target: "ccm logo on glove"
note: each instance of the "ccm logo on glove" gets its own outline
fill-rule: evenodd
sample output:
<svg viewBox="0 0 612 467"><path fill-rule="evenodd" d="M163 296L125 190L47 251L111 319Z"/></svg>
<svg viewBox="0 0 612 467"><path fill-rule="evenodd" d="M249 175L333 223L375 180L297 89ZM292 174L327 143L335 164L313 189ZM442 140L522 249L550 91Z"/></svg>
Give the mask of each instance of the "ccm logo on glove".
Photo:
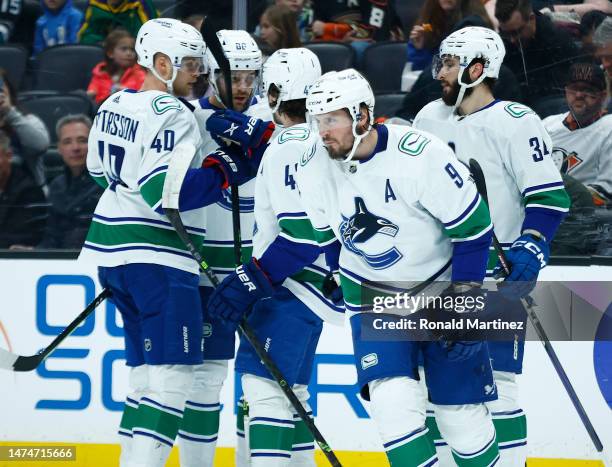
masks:
<svg viewBox="0 0 612 467"><path fill-rule="evenodd" d="M540 262L540 267L543 268L545 267L547 263L543 252L541 248L536 244L532 242L526 241L516 241L512 246L522 247L533 253Z"/></svg>
<svg viewBox="0 0 612 467"><path fill-rule="evenodd" d="M244 271L244 265L240 264L235 270L241 282L247 287L249 292L252 291L257 290L257 288L255 284L251 281L249 276Z"/></svg>

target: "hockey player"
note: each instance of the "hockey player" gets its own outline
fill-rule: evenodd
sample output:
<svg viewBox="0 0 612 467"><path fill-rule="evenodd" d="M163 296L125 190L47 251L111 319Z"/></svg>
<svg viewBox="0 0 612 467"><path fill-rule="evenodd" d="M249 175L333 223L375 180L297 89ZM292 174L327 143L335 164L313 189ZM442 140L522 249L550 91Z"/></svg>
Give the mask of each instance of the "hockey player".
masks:
<svg viewBox="0 0 612 467"><path fill-rule="evenodd" d="M404 341L375 341L361 338L361 324L371 310L367 302L362 302L362 293L368 290L366 283L376 283L377 288L390 289L385 283L391 281L453 280L453 294L461 289L475 294L484 277L492 225L486 207L464 167L459 163L445 144L429 134L401 126L373 125L374 97L369 83L354 69L324 74L309 91L306 108L317 121L320 140L301 157L297 176L301 199L320 244L328 244L336 238L342 242L339 259L341 283L347 310L352 312L351 322L358 381L363 396L371 400L371 414L378 427L389 461L394 466L436 465L437 458L425 424L425 397L417 381L417 350L423 347L430 397L442 414L440 428L452 443L459 465L488 466L497 462L498 454L494 428L483 402L496 398L486 346L481 343L457 341L450 345ZM253 259L224 280L209 301L209 312L235 322L262 298L270 295L283 276L284 264L297 262L295 251L290 249L281 260L271 261Z"/></svg>
<svg viewBox="0 0 612 467"><path fill-rule="evenodd" d="M270 110L264 102L258 104L254 96L259 83L262 62L260 50L247 32L235 30L222 30L217 33L224 52L230 64L233 102L228 103L229 98L225 88L225 80L214 57L207 50L207 68L214 95L191 102L196 108L194 114L200 128L202 150L205 154L220 146L258 153L251 158L260 158L274 129ZM212 285L203 275L200 289L204 318L204 363L196 367L193 387L188 396L184 417L179 430L180 467L212 466L214 457L220 418L220 392L227 376L228 360L234 357L236 326L222 323L208 316L205 305L212 290ZM228 189L223 191L222 198L206 208L207 231L203 246L203 256L216 274L221 278L233 270L235 263L231 195ZM242 258L250 258L252 249L252 236L254 221L254 179L240 187L240 217ZM239 438L239 452L242 448L243 439Z"/></svg>
<svg viewBox="0 0 612 467"><path fill-rule="evenodd" d="M500 292L511 299L526 295L534 287L540 270L548 261L550 242L569 207L569 201L559 174L550 155L552 143L539 118L529 107L513 102L498 101L493 97L492 90L505 54L504 45L498 34L486 28L470 27L459 30L447 37L441 45L439 58L433 72L442 85L443 97L423 108L415 118L414 127L434 134L452 147L460 161L468 165L470 158L475 158L481 166L486 177L491 214L495 231L511 265L511 273L499 287ZM518 403L518 392L515 374L521 373L524 342L490 342L489 346L499 398L487 404L492 413L501 453L501 466L523 466L526 458L526 418ZM489 272L498 260L493 251Z"/></svg>
<svg viewBox="0 0 612 467"><path fill-rule="evenodd" d="M99 264L100 283L109 290L124 320L126 362L130 368L130 388L119 430L122 446L121 465L128 467L163 467L173 445L182 416L186 396L192 382L194 365L202 363L202 322L200 297L198 291L198 264L192 258L164 214L162 195L170 178L165 175L183 160L192 161L189 169L185 166L178 204L186 228L196 244L201 245L205 235L204 206L220 199L223 187L249 179L253 170L239 152L229 149L209 155L205 167L201 167L203 156L195 150L200 146L199 132L193 113L172 94L187 95L203 68L205 45L199 31L174 19L161 18L148 21L140 28L136 41L137 62L149 71L140 91L126 89L110 97L97 112L89 138L88 169L96 181L106 188L96 208L81 256Z"/></svg>
<svg viewBox="0 0 612 467"><path fill-rule="evenodd" d="M279 49L266 61L263 71L263 84L277 124L283 129L272 141L265 153L256 178L255 199L255 220L257 228L253 241L254 245L253 256L263 269L275 272L269 279L277 288L270 300L258 302L247 320L260 340L267 343L266 350L296 393L309 412L307 385L310 379L315 352L324 321L342 325L344 320L344 310L325 297L324 288L330 275L323 250L317 244L312 227L304 212L294 177L301 155L309 149L316 137L306 120L306 98L308 89L322 74L317 56L305 48ZM242 339L237 355L235 368L242 376L242 387L249 411L248 424L244 426L249 436L250 466L314 466L314 440L303 421L299 419L283 392L260 361L248 341ZM288 250L297 257L297 261L291 262ZM304 261L313 263L304 268Z"/></svg>

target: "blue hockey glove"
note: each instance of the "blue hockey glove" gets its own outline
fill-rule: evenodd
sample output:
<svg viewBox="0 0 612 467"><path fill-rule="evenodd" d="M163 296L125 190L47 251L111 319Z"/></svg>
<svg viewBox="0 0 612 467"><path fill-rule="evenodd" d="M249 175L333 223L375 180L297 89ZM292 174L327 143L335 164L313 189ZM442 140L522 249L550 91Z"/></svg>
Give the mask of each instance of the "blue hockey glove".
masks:
<svg viewBox="0 0 612 467"><path fill-rule="evenodd" d="M214 291L209 300L207 305L210 316L219 318L224 321L237 324L258 300L269 297L274 293L274 289L270 281L255 259L252 259L249 263L240 265L229 275L220 284Z"/></svg>
<svg viewBox="0 0 612 467"><path fill-rule="evenodd" d="M272 135L275 127L274 122L264 121L232 110L227 109L217 111L209 117L206 123L206 128L218 142L221 137L239 143L244 151L255 149L266 144Z"/></svg>
<svg viewBox="0 0 612 467"><path fill-rule="evenodd" d="M449 297L454 305L450 312L460 315L482 313L486 306L486 297L487 291L481 288L478 284L465 283L453 283L450 287L443 291L441 295L444 299L444 303L450 302ZM483 341L466 341L460 340L461 335L454 335L454 339L442 337L438 344L445 350L449 360L455 362L467 360L471 358L480 351L484 343Z"/></svg>
<svg viewBox="0 0 612 467"><path fill-rule="evenodd" d="M240 185L252 179L256 174L257 169L236 146L228 146L223 149L218 149L205 158L202 166L206 168L210 167L214 167L221 171L225 178L225 182L222 188L224 189L233 184Z"/></svg>
<svg viewBox="0 0 612 467"><path fill-rule="evenodd" d="M529 294L535 287L540 270L547 265L549 257L549 247L545 239L539 239L529 234L524 234L517 239L506 253L506 257L510 267L510 273L498 288L501 294L506 298L510 300L515 300L519 297L522 298ZM495 268L494 274L501 272L501 264Z"/></svg>

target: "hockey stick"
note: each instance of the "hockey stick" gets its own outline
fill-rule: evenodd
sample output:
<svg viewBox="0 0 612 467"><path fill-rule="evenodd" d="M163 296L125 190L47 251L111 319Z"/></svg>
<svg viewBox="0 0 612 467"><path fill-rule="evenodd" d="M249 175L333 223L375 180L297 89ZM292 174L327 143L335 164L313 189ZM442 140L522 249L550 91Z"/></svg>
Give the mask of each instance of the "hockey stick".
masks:
<svg viewBox="0 0 612 467"><path fill-rule="evenodd" d="M18 372L25 372L34 370L86 319L106 298L111 296L111 292L107 289L103 289L101 293L51 342L48 346L35 355L27 356L22 356L0 348L0 369Z"/></svg>
<svg viewBox="0 0 612 467"><path fill-rule="evenodd" d="M603 453L603 445L596 431L578 397L561 363L558 358L542 325L533 307L534 301L532 297L528 295L527 297L521 298L521 302L526 312L556 371L588 434L598 453ZM477 189L483 198L488 207L489 206L485 177L481 167L475 159L470 159L469 163L469 167L475 181ZM493 233L493 244L503 269L506 275L510 275L510 267L505 254L494 232Z"/></svg>
<svg viewBox="0 0 612 467"><path fill-rule="evenodd" d="M220 68L223 75L226 92L226 103L219 92L219 97L226 107L233 110L233 99L231 77L231 69L229 61L225 55L221 46L217 33L220 28L212 16L208 15L205 19L201 27L201 31L204 41L216 60ZM234 249L234 257L236 266L241 264L241 238L240 215L240 206L239 189L237 184L232 184L230 188L231 194L232 218ZM216 79L213 75L212 80Z"/></svg>
<svg viewBox="0 0 612 467"><path fill-rule="evenodd" d="M216 289L220 281L207 263L187 232L180 216L179 205L180 187L195 151L194 147L190 145L177 145L173 154L173 162L169 165L164 184L162 198L162 206L167 217L181 240L186 246L190 254L196 261L203 272ZM279 369L266 351L254 332L244 319L238 324L238 329L250 343L260 360L279 386L309 430L332 466L341 467L340 463L332 450L306 411Z"/></svg>

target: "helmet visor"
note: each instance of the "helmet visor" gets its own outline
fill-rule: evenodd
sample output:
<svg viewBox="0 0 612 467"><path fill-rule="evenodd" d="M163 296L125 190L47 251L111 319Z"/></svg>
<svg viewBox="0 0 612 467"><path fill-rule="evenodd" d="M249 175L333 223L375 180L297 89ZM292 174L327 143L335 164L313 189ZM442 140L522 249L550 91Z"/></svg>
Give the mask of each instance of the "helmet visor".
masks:
<svg viewBox="0 0 612 467"><path fill-rule="evenodd" d="M352 127L353 121L352 117L343 109L319 115L312 115L313 122L320 133L333 130Z"/></svg>
<svg viewBox="0 0 612 467"><path fill-rule="evenodd" d="M184 72L184 73L200 75L205 74L207 70L202 57L183 57L180 66L178 67L180 71Z"/></svg>
<svg viewBox="0 0 612 467"><path fill-rule="evenodd" d="M442 55L438 55L433 56L432 67L432 77L437 80L440 74L440 73L447 74L453 70L454 68L459 66L459 58L448 54Z"/></svg>

